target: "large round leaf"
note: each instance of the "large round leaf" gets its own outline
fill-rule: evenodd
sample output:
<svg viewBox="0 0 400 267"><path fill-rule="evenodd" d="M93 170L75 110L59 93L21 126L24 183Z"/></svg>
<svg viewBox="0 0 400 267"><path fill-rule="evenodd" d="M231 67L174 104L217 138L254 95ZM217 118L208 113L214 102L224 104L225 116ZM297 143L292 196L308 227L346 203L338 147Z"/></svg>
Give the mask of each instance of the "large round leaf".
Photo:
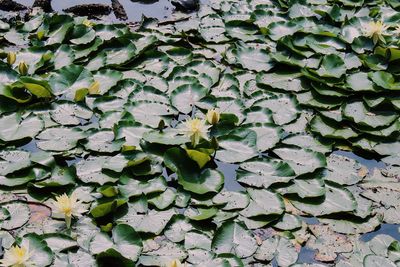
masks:
<svg viewBox="0 0 400 267"><path fill-rule="evenodd" d="M350 191L344 188L333 186L326 184L326 191L325 196L317 199L302 199L291 200L294 206L302 211L314 216L318 216L344 212L350 212L355 210L357 206L357 203L354 198Z"/></svg>
<svg viewBox="0 0 400 267"><path fill-rule="evenodd" d="M221 161L229 163L233 163L240 162L250 159L257 155L257 135L254 131L247 129L238 129L231 132L227 135L218 138L219 148L216 154L216 158Z"/></svg>
<svg viewBox="0 0 400 267"><path fill-rule="evenodd" d="M78 65L70 65L62 68L56 73L52 74L49 79L49 82L53 90L54 94L58 95L65 94L68 99L73 99L77 90L85 88L89 88L94 81L93 76L90 72L83 67Z"/></svg>
<svg viewBox="0 0 400 267"><path fill-rule="evenodd" d="M245 258L251 256L256 252L257 248L256 238L254 236L243 224L230 221L221 225L217 230L212 241L212 249L215 253L219 254L224 253L231 253L241 258Z"/></svg>
<svg viewBox="0 0 400 267"><path fill-rule="evenodd" d="M9 115L5 115L0 118L0 140L8 142L22 139L27 138L33 138L41 131L44 126L42 120L38 117L32 114L25 116L19 113L12 113Z"/></svg>
<svg viewBox="0 0 400 267"><path fill-rule="evenodd" d="M297 148L279 148L272 151L282 159L285 160L295 172L298 175L315 172L315 170L326 166L326 158L322 153L310 151L311 150L305 150Z"/></svg>
<svg viewBox="0 0 400 267"><path fill-rule="evenodd" d="M195 84L188 84L180 86L174 90L171 94L171 103L175 108L181 112L186 114L192 111L192 110L201 99L207 95L208 89L201 85L197 83Z"/></svg>

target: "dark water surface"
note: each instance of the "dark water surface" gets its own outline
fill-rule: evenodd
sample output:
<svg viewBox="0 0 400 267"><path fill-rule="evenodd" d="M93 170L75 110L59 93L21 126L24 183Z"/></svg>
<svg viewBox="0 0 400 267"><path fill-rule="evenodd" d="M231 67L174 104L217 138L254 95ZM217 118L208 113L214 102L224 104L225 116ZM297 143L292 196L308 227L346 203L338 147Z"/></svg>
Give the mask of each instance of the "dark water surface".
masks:
<svg viewBox="0 0 400 267"><path fill-rule="evenodd" d="M360 239L361 240L365 242L367 242L374 238L376 236L380 234L383 234L388 235L399 241L400 241L400 225L396 224L381 224L378 230L368 233L362 235Z"/></svg>
<svg viewBox="0 0 400 267"><path fill-rule="evenodd" d="M143 15L147 17L154 18L161 20L165 19L171 16L174 10L174 7L169 0L140 0L142 1L134 0L118 0L123 6L128 16L129 21L140 21ZM76 5L85 4L105 4L111 6L111 0L56 0L52 0L52 6L54 10L59 12L65 9ZM14 0L17 2L25 5L30 7L34 4L34 0ZM113 22L118 22L118 20L112 12L106 20Z"/></svg>

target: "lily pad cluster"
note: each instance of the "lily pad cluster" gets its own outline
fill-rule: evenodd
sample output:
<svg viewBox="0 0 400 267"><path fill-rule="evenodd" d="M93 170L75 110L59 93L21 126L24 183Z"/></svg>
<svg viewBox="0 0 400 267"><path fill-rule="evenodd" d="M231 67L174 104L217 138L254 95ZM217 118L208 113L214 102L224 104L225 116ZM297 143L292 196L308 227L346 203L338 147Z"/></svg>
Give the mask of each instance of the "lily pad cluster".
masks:
<svg viewBox="0 0 400 267"><path fill-rule="evenodd" d="M5 250L1 264L9 266L15 259L38 266L177 266L181 262L193 266L307 266L298 255L306 248L315 250L314 267L335 264L341 266L397 266L400 261L400 244L390 236L378 235L368 242L360 241L360 235L374 231L384 224L400 224L400 142L398 62L399 58L399 6L395 1L361 0L324 1L249 0L245 1L211 1L189 19L162 22L146 18L135 28L120 24L107 24L69 15L34 14L26 21L0 21L1 54L0 69L0 237ZM381 169L370 170L345 152L337 150L351 151L365 157L383 160Z"/></svg>

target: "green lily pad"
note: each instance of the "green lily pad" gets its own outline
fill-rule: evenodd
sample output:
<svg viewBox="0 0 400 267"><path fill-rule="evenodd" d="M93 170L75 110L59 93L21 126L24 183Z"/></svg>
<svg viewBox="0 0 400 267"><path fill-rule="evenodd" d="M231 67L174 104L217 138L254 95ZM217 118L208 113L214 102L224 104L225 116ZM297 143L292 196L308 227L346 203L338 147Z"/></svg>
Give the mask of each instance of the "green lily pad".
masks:
<svg viewBox="0 0 400 267"><path fill-rule="evenodd" d="M182 185L184 189L197 194L203 194L211 192L218 192L221 188L224 182L224 178L223 174L216 170L208 169L201 171L200 170L196 162L190 159L184 150L176 148L170 148L164 155L164 161L165 165L173 171L177 173L178 177L178 182Z"/></svg>
<svg viewBox="0 0 400 267"><path fill-rule="evenodd" d="M256 252L257 246L256 240L252 233L241 223L230 222L226 222L218 228L212 241L212 250L218 254L223 253L232 253L236 255L241 258L248 257L252 255Z"/></svg>
<svg viewBox="0 0 400 267"><path fill-rule="evenodd" d="M38 117L32 114L27 114L23 115L19 113L11 113L11 114L0 117L0 140L8 142L22 139L27 138L34 138L42 129L44 125L42 120Z"/></svg>

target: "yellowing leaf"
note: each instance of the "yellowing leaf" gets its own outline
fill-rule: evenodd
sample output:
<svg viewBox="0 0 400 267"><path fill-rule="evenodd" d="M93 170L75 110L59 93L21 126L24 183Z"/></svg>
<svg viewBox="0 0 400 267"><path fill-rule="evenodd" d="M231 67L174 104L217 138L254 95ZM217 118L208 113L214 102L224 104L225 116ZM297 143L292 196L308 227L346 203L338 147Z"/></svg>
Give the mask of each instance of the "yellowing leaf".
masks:
<svg viewBox="0 0 400 267"><path fill-rule="evenodd" d="M192 160L196 161L200 168L203 168L210 160L211 159L209 155L205 153L194 150L186 149L186 151L188 155Z"/></svg>
<svg viewBox="0 0 400 267"><path fill-rule="evenodd" d="M76 90L74 98L74 101L78 102L83 100L88 93L88 89L87 88L84 88Z"/></svg>
<svg viewBox="0 0 400 267"><path fill-rule="evenodd" d="M30 83L23 83L26 89L30 91L30 92L38 97L47 98L51 97L51 94L45 87L38 84Z"/></svg>
<svg viewBox="0 0 400 267"><path fill-rule="evenodd" d="M100 83L97 81L96 81L92 83L88 89L89 94L100 94Z"/></svg>

